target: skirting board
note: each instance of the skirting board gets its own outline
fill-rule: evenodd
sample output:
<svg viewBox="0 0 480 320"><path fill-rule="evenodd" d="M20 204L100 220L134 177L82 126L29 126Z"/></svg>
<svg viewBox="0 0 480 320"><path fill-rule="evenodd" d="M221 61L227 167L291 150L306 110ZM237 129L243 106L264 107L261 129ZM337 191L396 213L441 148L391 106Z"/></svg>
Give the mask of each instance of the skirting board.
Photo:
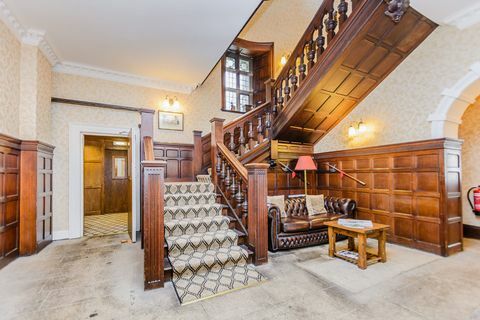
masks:
<svg viewBox="0 0 480 320"><path fill-rule="evenodd" d="M463 224L463 229L464 237L469 238L480 239L480 228L479 226L475 226Z"/></svg>
<svg viewBox="0 0 480 320"><path fill-rule="evenodd" d="M57 240L69 239L69 231L67 230L62 230L58 231L53 231L52 236L54 241Z"/></svg>

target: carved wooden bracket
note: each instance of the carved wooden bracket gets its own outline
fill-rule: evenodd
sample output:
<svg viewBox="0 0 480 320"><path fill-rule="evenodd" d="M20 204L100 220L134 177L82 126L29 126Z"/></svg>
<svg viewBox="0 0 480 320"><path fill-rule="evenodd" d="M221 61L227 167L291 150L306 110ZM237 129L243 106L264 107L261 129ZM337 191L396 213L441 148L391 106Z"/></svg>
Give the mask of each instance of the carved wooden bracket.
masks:
<svg viewBox="0 0 480 320"><path fill-rule="evenodd" d="M388 3L388 7L386 12L385 10L385 15L389 16L395 23L398 23L401 19L410 5L410 0L387 0L385 1Z"/></svg>

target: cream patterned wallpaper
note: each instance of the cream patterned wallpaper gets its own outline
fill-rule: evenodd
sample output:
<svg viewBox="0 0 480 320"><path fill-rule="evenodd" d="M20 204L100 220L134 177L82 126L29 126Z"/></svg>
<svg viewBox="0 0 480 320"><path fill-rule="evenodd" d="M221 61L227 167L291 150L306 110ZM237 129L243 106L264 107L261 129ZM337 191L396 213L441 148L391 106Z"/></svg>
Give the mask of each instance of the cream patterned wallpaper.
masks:
<svg viewBox="0 0 480 320"><path fill-rule="evenodd" d="M453 27L443 26L438 27L430 37L423 43L361 103L323 139L319 141L315 147L315 152L324 152L359 147L381 145L427 139L431 139L430 124L427 120L428 116L436 109L442 97L442 91L451 87L469 71L469 67L480 58L480 34L478 25L465 30L459 30ZM352 122L362 120L369 126L369 132L363 138L349 139L347 135L348 128Z"/></svg>
<svg viewBox="0 0 480 320"><path fill-rule="evenodd" d="M34 46L22 44L21 51L20 80L20 87L19 124L19 134L18 138L29 140L36 140L37 132L37 117L39 113L37 109L37 57L38 48Z"/></svg>
<svg viewBox="0 0 480 320"><path fill-rule="evenodd" d="M51 116L53 144L55 147L54 154L53 183L54 187L53 208L53 224L54 234L63 231L68 231L69 224L68 217L68 186L69 136L69 124L76 124L94 125L110 127L137 127L140 122L140 118L139 114L134 112L88 107L62 105L53 103L51 106L52 114Z"/></svg>
<svg viewBox="0 0 480 320"><path fill-rule="evenodd" d="M37 139L47 143L52 143L51 130L51 96L52 90L52 69L50 64L40 50L37 53L37 103L36 101L37 109L36 125L37 131Z"/></svg>
<svg viewBox="0 0 480 320"><path fill-rule="evenodd" d="M480 186L480 168L479 166L480 150L480 98L476 104L471 105L466 111L463 116L462 123L459 130L459 137L465 141L462 148L462 178L463 206L462 204L464 223L466 224L478 226L480 227L480 217L474 215L466 197L469 187Z"/></svg>
<svg viewBox="0 0 480 320"><path fill-rule="evenodd" d="M19 85L20 77L20 57L21 47L19 42L1 21L0 24L0 133L6 134L11 136L18 137L19 131L19 123L18 110L20 95Z"/></svg>

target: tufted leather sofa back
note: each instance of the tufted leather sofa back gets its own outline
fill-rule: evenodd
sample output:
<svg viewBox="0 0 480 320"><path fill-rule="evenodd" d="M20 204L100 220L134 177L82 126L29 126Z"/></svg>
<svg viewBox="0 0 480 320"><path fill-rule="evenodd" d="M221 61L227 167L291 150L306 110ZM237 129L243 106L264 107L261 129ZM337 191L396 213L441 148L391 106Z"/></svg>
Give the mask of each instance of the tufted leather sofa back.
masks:
<svg viewBox="0 0 480 320"><path fill-rule="evenodd" d="M345 198L325 197L324 201L327 212L333 214L352 214L356 208L356 203L350 199ZM285 200L285 211L289 217L309 216L306 207L305 197L294 196Z"/></svg>

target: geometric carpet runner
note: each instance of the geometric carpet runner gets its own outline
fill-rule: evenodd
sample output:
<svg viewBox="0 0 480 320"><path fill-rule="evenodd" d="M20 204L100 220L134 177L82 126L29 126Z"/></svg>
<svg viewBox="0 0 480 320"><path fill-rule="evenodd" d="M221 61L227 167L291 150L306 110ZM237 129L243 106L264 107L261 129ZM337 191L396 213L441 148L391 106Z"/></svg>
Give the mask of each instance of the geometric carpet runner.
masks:
<svg viewBox="0 0 480 320"><path fill-rule="evenodd" d="M237 232L229 228L230 219L222 214L222 205L216 203L216 196L214 192L214 185L210 183L189 182L185 183L165 183L165 237L168 247L168 257L173 269L173 283L178 297L182 305L205 299L234 290L257 284L265 279L252 265L248 265L248 252L238 245L238 236Z"/></svg>

